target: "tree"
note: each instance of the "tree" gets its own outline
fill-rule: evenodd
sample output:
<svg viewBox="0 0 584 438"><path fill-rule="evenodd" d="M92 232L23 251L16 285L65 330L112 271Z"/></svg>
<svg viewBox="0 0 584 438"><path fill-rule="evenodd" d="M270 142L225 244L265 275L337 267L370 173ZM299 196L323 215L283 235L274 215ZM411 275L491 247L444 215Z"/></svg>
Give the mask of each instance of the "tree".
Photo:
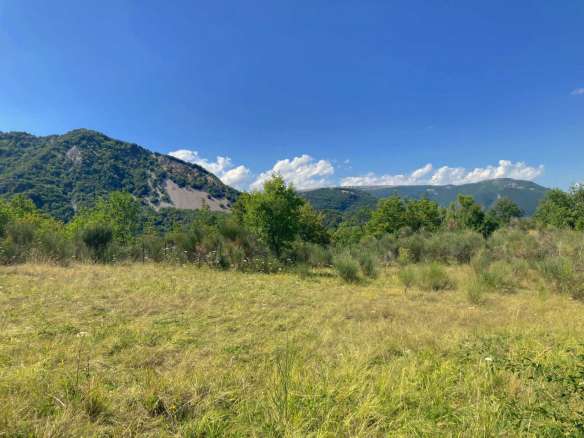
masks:
<svg viewBox="0 0 584 438"><path fill-rule="evenodd" d="M440 227L443 215L441 209L437 203L424 198L417 200L410 200L406 201L405 221L406 225L414 231L417 231L422 229L428 231L435 231Z"/></svg>
<svg viewBox="0 0 584 438"><path fill-rule="evenodd" d="M493 214L489 213L485 213L480 205L476 203L471 195L465 195L459 194L456 201L451 204L446 211L444 222L449 229L470 229L481 233L485 238L491 234L499 227L499 223Z"/></svg>
<svg viewBox="0 0 584 438"><path fill-rule="evenodd" d="M282 254L282 250L290 244L297 236L299 232L301 209L305 202L296 193L292 186L287 186L282 177L276 174L264 183L263 192L254 192L241 196L236 203L234 211L244 225L265 242L278 257Z"/></svg>
<svg viewBox="0 0 584 438"><path fill-rule="evenodd" d="M304 202L300 209L299 216L299 236L303 241L324 245L330 243L330 236L324 224L324 215L321 213L314 210L310 204Z"/></svg>
<svg viewBox="0 0 584 438"><path fill-rule="evenodd" d="M575 230L584 231L584 185L580 184L572 187L571 191L571 195L574 205L573 210L574 226Z"/></svg>
<svg viewBox="0 0 584 438"><path fill-rule="evenodd" d="M372 213L371 218L366 227L368 233L378 237L384 234L389 234L394 233L406 225L405 215L406 213L406 207L402 199L397 196L392 196L390 197L379 201L377 209Z"/></svg>
<svg viewBox="0 0 584 438"><path fill-rule="evenodd" d="M501 197L503 198L498 198L494 205L491 208L488 213L495 222L502 226L507 225L514 219L522 217L524 213L517 204L510 199L505 197Z"/></svg>
<svg viewBox="0 0 584 438"><path fill-rule="evenodd" d="M576 222L574 204L572 195L559 189L554 189L547 192L544 197L540 202L535 213L535 219L539 224L560 228L575 228ZM577 197L581 196L577 189Z"/></svg>
<svg viewBox="0 0 584 438"><path fill-rule="evenodd" d="M76 215L74 219L69 225L69 229L75 234L81 232L86 228L91 226L98 225L107 226L111 228L114 240L124 245L139 234L143 224L141 207L139 202L129 193L123 192L113 192L105 199L99 199L94 208L83 210Z"/></svg>

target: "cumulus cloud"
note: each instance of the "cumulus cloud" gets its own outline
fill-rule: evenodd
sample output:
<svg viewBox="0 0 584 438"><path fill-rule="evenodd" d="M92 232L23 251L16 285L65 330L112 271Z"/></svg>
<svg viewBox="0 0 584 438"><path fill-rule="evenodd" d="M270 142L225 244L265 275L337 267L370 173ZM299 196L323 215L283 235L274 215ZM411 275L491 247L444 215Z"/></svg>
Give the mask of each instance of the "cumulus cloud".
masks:
<svg viewBox="0 0 584 438"><path fill-rule="evenodd" d="M524 180L532 180L540 176L544 170L544 166L530 166L523 162L512 162L508 160L500 160L497 166L489 165L485 167L468 170L462 167L455 167L443 166L435 170L431 163L406 175L401 174L395 175L378 175L371 173L361 176L346 177L341 180L341 186L406 185L441 185L454 184L454 185L477 182L498 178L510 178Z"/></svg>
<svg viewBox="0 0 584 438"><path fill-rule="evenodd" d="M235 166L234 165L229 157L217 156L215 161L210 161L207 159L200 156L197 151L182 149L167 154L186 162L197 164L219 177L225 184L239 188L242 188L245 183L248 179L250 175L250 170L243 165Z"/></svg>
<svg viewBox="0 0 584 438"><path fill-rule="evenodd" d="M574 89L571 93L571 95L577 96L580 95L584 95L584 88L576 88L578 89Z"/></svg>
<svg viewBox="0 0 584 438"><path fill-rule="evenodd" d="M316 160L308 155L304 154L292 159L285 159L277 161L271 169L260 174L250 186L251 190L260 190L264 182L274 174L280 174L287 183L292 183L296 189L308 189L321 187L332 184L328 178L334 174L334 168L331 162L327 160Z"/></svg>

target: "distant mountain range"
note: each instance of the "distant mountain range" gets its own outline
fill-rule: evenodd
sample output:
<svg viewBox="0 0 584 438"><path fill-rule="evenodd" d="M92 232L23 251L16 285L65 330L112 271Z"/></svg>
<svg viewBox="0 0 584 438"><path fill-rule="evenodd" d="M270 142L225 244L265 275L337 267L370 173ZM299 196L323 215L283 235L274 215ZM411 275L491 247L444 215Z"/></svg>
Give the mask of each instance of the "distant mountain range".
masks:
<svg viewBox="0 0 584 438"><path fill-rule="evenodd" d="M40 208L62 219L69 219L79 207L91 205L98 197L117 190L130 192L146 204L156 209L164 207L196 209L206 204L213 210L227 210L239 195L238 191L223 184L219 178L198 165L187 163L166 155L155 153L137 145L113 139L101 133L84 129L78 129L62 135L39 137L19 132L0 133L0 196L7 197L17 194L23 194L31 198Z"/></svg>
<svg viewBox="0 0 584 438"><path fill-rule="evenodd" d="M227 211L239 195L238 191L222 183L220 179L200 166L182 161L167 155L156 153L137 145L113 139L101 133L85 129L78 129L65 134L40 137L20 132L0 133L0 197L7 197L19 194L27 195L41 208L54 216L67 220L81 207L92 205L97 198L113 191L126 191L131 193L145 205L157 209L168 207L197 210L205 204L215 211ZM539 201L548 189L532 182L507 179L498 179L471 184L438 186L389 186L324 188L300 192L316 209L341 213L355 211L362 207L375 207L379 199L393 195L409 198L428 198L445 207L455 200L458 193L471 195L482 205L488 208L500 197L508 197L518 204L527 215L533 214Z"/></svg>
<svg viewBox="0 0 584 438"><path fill-rule="evenodd" d="M340 212L347 212L354 211L362 207L375 207L379 199L395 195L405 198L425 198L435 201L440 205L444 207L455 201L458 194L472 195L477 202L486 208L491 207L499 197L505 197L514 201L528 216L533 214L539 202L548 189L533 182L503 178L462 185L448 185L438 186L430 185L408 186L384 186L323 188L301 192L301 195L317 209Z"/></svg>

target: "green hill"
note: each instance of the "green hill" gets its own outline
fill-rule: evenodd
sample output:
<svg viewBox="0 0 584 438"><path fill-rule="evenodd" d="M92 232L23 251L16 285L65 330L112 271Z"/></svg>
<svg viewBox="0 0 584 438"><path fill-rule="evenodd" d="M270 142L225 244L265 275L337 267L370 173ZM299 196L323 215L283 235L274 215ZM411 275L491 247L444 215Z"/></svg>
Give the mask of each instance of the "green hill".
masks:
<svg viewBox="0 0 584 438"><path fill-rule="evenodd" d="M69 219L79 207L92 204L96 198L113 191L128 191L153 208L172 207L196 209L206 204L213 210L227 209L238 196L238 192L222 183L218 178L198 165L186 163L172 157L150 151L137 145L113 139L97 132L84 129L78 129L62 135L39 137L19 132L0 133L0 196L5 197L21 194L28 196L42 209L62 219Z"/></svg>
<svg viewBox="0 0 584 438"><path fill-rule="evenodd" d="M479 204L486 208L490 208L499 197L506 197L514 201L528 216L533 214L539 202L548 189L532 182L509 179L495 179L471 184L436 186L429 185L413 186L391 186L349 187L325 188L302 192L302 196L310 202L316 209L341 212L350 212L362 207L374 207L378 199L396 195L406 198L427 198L435 201L440 205L445 207L455 200L458 194L472 195Z"/></svg>

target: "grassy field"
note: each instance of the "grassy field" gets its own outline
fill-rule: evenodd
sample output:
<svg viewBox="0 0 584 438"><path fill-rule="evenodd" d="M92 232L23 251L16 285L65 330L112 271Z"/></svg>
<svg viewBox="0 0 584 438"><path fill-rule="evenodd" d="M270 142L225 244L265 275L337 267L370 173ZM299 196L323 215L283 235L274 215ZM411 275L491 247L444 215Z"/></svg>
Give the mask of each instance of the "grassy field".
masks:
<svg viewBox="0 0 584 438"><path fill-rule="evenodd" d="M304 278L293 274L262 275L150 264L123 266L74 265L66 268L43 265L0 267L0 436L469 436L584 436L584 303L543 291L521 289L515 294L491 293L481 305L469 303L465 289L470 267L447 268L458 285L454 290L439 292L404 291L393 269L384 270L377 279L354 285L343 284L336 276L323 271Z"/></svg>

